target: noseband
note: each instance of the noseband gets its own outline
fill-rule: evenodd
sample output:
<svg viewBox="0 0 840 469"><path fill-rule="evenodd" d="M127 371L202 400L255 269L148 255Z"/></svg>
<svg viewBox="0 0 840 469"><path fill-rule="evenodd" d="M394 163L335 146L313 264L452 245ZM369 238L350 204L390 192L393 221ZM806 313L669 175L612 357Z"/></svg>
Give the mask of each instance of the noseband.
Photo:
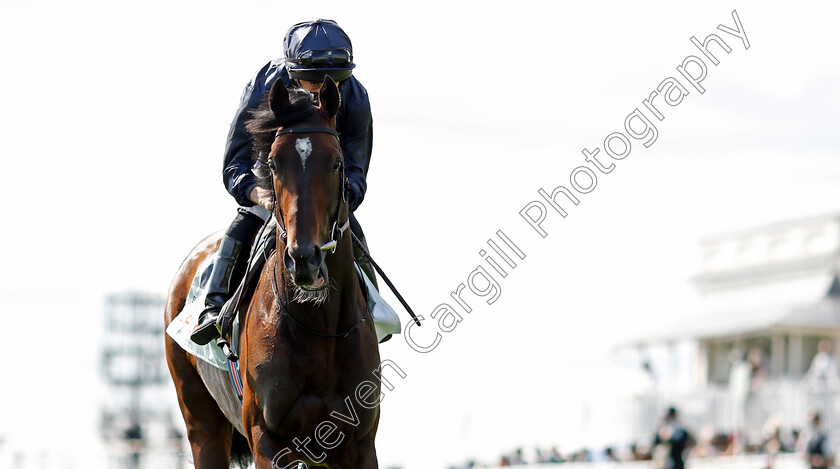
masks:
<svg viewBox="0 0 840 469"><path fill-rule="evenodd" d="M341 166L341 182L339 206L336 211L335 218L332 225L330 234L331 240L319 247L321 250L335 252L338 241L349 227L349 216L339 227L339 219L342 205L347 203L349 186L349 182L345 174L345 168L343 160ZM275 139L287 134L306 133L326 133L332 135L338 140L340 135L336 130L326 127L299 127L301 128L278 129L275 134ZM272 192L274 195L275 215L278 221L278 226L281 231L281 236L284 241L287 239L285 221L272 183ZM273 174L276 172L276 165L270 160L270 168Z"/></svg>

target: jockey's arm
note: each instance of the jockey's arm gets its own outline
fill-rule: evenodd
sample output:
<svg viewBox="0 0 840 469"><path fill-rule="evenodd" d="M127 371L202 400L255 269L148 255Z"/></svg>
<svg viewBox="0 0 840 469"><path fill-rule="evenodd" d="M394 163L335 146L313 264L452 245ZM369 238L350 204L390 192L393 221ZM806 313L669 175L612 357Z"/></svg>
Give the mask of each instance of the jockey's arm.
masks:
<svg viewBox="0 0 840 469"><path fill-rule="evenodd" d="M240 206L247 207L253 206L259 199L255 197L256 178L251 170L253 163L251 137L245 129L245 123L250 117L250 111L259 107L264 92L265 76L271 64L269 63L258 72L245 88L238 108L231 124L224 154L223 175L223 180L228 191L235 199Z"/></svg>
<svg viewBox="0 0 840 469"><path fill-rule="evenodd" d="M345 113L340 116L341 120L338 124L342 151L344 155L346 167L346 175L349 181L349 209L354 212L362 202L367 188L366 179L371 157L373 136L371 112L367 92L363 86L356 80L352 78L345 81L341 88L342 98L345 102Z"/></svg>
<svg viewBox="0 0 840 469"><path fill-rule="evenodd" d="M349 204L351 211L355 211L362 202L367 188L366 177L371 158L373 136L371 112L367 92L357 79L351 78L342 83L341 89L344 112L340 112L337 126L340 133L341 148L345 158L346 172L349 182ZM251 137L245 129L245 123L250 117L250 111L258 107L266 90L266 74L272 73L270 63L261 69L246 87L241 98L240 105L231 124L225 152L223 177L227 190L241 206L249 207L258 203L264 206L263 201L268 195L256 187L256 178L252 171L252 152Z"/></svg>

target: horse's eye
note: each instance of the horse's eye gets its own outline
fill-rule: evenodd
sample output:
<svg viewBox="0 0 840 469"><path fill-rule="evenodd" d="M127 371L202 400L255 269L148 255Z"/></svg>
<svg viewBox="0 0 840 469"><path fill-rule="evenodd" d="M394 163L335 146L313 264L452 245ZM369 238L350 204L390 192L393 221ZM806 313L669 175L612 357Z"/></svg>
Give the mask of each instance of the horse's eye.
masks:
<svg viewBox="0 0 840 469"><path fill-rule="evenodd" d="M332 169L333 172L338 171L341 167L341 163L342 165L340 158L336 157Z"/></svg>

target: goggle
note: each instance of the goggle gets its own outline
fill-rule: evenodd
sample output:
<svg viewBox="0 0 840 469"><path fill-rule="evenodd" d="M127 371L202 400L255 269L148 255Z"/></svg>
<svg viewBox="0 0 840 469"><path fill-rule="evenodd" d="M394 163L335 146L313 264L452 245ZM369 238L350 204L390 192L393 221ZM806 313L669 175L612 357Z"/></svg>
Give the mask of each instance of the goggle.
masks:
<svg viewBox="0 0 840 469"><path fill-rule="evenodd" d="M308 50L299 54L298 58L286 58L287 62L295 63L300 65L304 68L344 68L352 64L352 55L350 51L346 49L334 49L330 50Z"/></svg>

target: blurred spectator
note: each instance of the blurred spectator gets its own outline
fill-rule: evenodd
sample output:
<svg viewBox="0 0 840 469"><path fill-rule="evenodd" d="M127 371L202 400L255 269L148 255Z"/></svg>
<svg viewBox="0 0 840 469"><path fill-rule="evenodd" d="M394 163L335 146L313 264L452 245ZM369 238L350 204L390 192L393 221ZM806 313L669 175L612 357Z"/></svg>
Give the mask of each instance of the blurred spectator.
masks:
<svg viewBox="0 0 840 469"><path fill-rule="evenodd" d="M573 460L577 462L586 462L590 461L589 449L583 448L575 453L574 458Z"/></svg>
<svg viewBox="0 0 840 469"><path fill-rule="evenodd" d="M697 444L693 447L689 453L690 457L708 457L715 456L721 452L716 448L714 440L716 436L714 426L709 424L702 428L698 435Z"/></svg>
<svg viewBox="0 0 840 469"><path fill-rule="evenodd" d="M506 456L502 456L499 466L504 467L511 466L511 462L509 458Z"/></svg>
<svg viewBox="0 0 840 469"><path fill-rule="evenodd" d="M781 431L781 418L776 415L769 417L762 431L762 442L758 451L767 454L775 454L783 452L791 452L793 449L793 442L788 438L783 438Z"/></svg>
<svg viewBox="0 0 840 469"><path fill-rule="evenodd" d="M554 446L551 450L551 455L549 461L550 462L554 463L558 463L565 462L556 446Z"/></svg>
<svg viewBox="0 0 840 469"><path fill-rule="evenodd" d="M762 387L767 375L763 351L758 347L750 349L747 358L747 362L750 367L750 383L749 388L751 392L756 392Z"/></svg>
<svg viewBox="0 0 840 469"><path fill-rule="evenodd" d="M834 452L831 446L830 438L826 431L821 427L821 418L819 413L814 412L811 417L811 423L806 439L805 435L799 440L805 443L803 448L805 452L806 460L811 469L826 469L834 466Z"/></svg>
<svg viewBox="0 0 840 469"><path fill-rule="evenodd" d="M750 394L751 382L751 377L753 373L753 366L745 359L740 349L733 349L729 355L730 368L729 381L729 394L733 404L731 425L734 430L732 441L732 454L743 454L743 438L746 428L746 417L748 398Z"/></svg>
<svg viewBox="0 0 840 469"><path fill-rule="evenodd" d="M536 459L536 463L543 463L548 462L546 458L543 454L542 449L536 446L535 451Z"/></svg>
<svg viewBox="0 0 840 469"><path fill-rule="evenodd" d="M715 435L713 441L713 445L720 454L726 455L730 455L734 454L734 438L733 433L724 433L720 432Z"/></svg>
<svg viewBox="0 0 840 469"><path fill-rule="evenodd" d="M791 438L793 445L794 450L798 450L802 444L800 438L801 440L801 434L800 430L794 428L794 429L791 430Z"/></svg>
<svg viewBox="0 0 840 469"><path fill-rule="evenodd" d="M687 431L678 421L676 408L672 407L668 409L663 422L656 434L653 442L655 467L659 467L663 469L685 469L684 454L685 451L692 441L691 437Z"/></svg>
<svg viewBox="0 0 840 469"><path fill-rule="evenodd" d="M523 449L521 448L517 448L515 453L511 460L511 465L523 465L527 464L523 456Z"/></svg>
<svg viewBox="0 0 840 469"><path fill-rule="evenodd" d="M630 446L632 460L637 461L646 461L651 459L650 453L644 449L640 448L636 443L632 443Z"/></svg>
<svg viewBox="0 0 840 469"><path fill-rule="evenodd" d="M135 423L124 431L124 438L130 440L139 440L143 439L143 432L142 428L139 424Z"/></svg>
<svg viewBox="0 0 840 469"><path fill-rule="evenodd" d="M836 359L831 353L832 348L830 340L821 340L818 345L818 352L814 357L804 379L807 384L816 389L836 389L840 383L840 376L838 376L838 368Z"/></svg>
<svg viewBox="0 0 840 469"><path fill-rule="evenodd" d="M740 399L745 399L750 386L750 378L752 374L752 366L745 360L743 352L739 349L735 348L729 353L728 360L730 364L729 383L730 394Z"/></svg>
<svg viewBox="0 0 840 469"><path fill-rule="evenodd" d="M766 422L762 431L762 441L757 452L768 455L764 466L767 469L772 469L775 465L777 455L784 451L784 444L782 440L780 428L780 419L775 416L771 416Z"/></svg>
<svg viewBox="0 0 840 469"><path fill-rule="evenodd" d="M610 461L618 461L620 460L616 454L615 453L613 448L608 446L605 450L605 455L607 460Z"/></svg>

